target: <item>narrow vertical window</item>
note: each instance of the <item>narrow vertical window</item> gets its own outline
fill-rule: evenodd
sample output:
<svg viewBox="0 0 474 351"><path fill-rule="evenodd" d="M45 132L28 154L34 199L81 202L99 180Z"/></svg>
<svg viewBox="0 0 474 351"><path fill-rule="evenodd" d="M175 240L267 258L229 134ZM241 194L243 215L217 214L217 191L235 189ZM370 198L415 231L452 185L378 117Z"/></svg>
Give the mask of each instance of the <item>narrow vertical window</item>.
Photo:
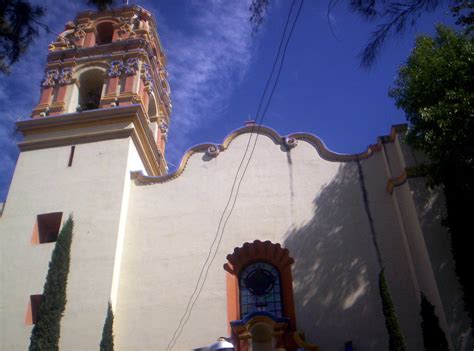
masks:
<svg viewBox="0 0 474 351"><path fill-rule="evenodd" d="M71 167L73 162L74 154L75 150L75 146L71 146L70 154L68 163L68 167Z"/></svg>
<svg viewBox="0 0 474 351"><path fill-rule="evenodd" d="M25 320L25 324L29 325L33 325L37 323L39 318L39 308L43 298L43 294L38 294L36 295L30 295L30 301L29 301Z"/></svg>

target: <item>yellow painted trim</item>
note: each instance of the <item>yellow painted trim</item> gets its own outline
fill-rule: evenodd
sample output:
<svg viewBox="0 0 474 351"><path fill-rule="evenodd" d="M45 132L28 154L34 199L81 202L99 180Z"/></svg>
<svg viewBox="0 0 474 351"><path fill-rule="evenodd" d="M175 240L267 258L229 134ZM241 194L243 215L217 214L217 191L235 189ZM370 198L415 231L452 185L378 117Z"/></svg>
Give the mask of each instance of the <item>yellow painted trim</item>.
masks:
<svg viewBox="0 0 474 351"><path fill-rule="evenodd" d="M399 176L388 179L386 187L386 191L390 194L394 193L393 192L394 187L399 186L405 183L408 177L407 178L407 173L405 169Z"/></svg>
<svg viewBox="0 0 474 351"><path fill-rule="evenodd" d="M410 170L413 168L407 167L401 174L395 177L388 179L386 187L386 191L390 194L392 194L395 187L397 187L403 185L408 179L409 178L421 177L423 176L411 175L410 174Z"/></svg>

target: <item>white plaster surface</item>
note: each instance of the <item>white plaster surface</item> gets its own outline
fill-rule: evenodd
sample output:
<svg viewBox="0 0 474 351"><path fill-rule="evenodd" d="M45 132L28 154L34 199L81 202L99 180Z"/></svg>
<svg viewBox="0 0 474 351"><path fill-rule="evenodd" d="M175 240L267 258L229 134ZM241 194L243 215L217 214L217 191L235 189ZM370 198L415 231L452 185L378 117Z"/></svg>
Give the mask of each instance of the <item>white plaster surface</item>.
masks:
<svg viewBox="0 0 474 351"><path fill-rule="evenodd" d="M174 349L187 350L206 344L220 336L227 335L225 273L222 266L234 248L257 239L281 243L295 259L293 274L299 328L305 332L308 341L333 348L351 339L363 349L378 350L387 343L377 288L377 268L364 213L361 206L362 199L354 164L346 165L322 160L310 144L302 142L288 153L266 136L260 136L257 148L239 192L236 204L224 232L219 249L209 270L206 282ZM248 138L248 133L235 139L227 150L209 161L203 152L192 156L183 174L175 180L163 184L147 185L132 184L127 232L116 314L116 344L120 350L133 350L139 342L142 350L165 349L186 308L187 301L193 291L202 265L207 255L232 186L232 182ZM369 329L363 324L365 320L378 321Z"/></svg>
<svg viewBox="0 0 474 351"><path fill-rule="evenodd" d="M67 168L70 146L24 152L20 155L0 226L1 244L1 271L0 350L24 350L28 348L31 327L23 324L30 295L42 292L53 244L31 245L32 232L37 214L59 211L63 211L63 221L72 213L75 222L74 235L71 251L71 267L68 280L66 310L61 322L60 348L67 350L87 350L98 349L108 302L110 298L115 257L125 187L129 180L128 157L132 141L128 138L95 143L76 145L73 166Z"/></svg>
<svg viewBox="0 0 474 351"><path fill-rule="evenodd" d="M379 265L375 245L379 247L392 298L410 351L418 351L423 348L418 310L420 288L432 298L457 350L468 351L473 344L463 338L467 320L461 309L459 288L455 280L445 237L434 237L431 233L447 234L439 227L439 217L432 218L442 204L424 191L422 184L411 180L388 194L386 181L416 162L415 155L398 140L386 143L381 151L360 162L360 171L356 161L343 163L324 160L310 143L300 140L295 148L289 150L262 134L244 179L232 185L249 136L245 133L235 138L227 149L213 159L201 151L193 155L180 177L163 183L143 185L130 180L130 171L144 168L130 138L77 145L72 168L67 166L70 146L24 152L20 156L0 226L1 251L0 350L23 350L27 348L31 327L23 325L29 295L41 293L53 244L33 245L30 241L36 214L55 211L74 214L75 227L66 311L61 323L61 350L94 350L98 348L109 298L115 309L115 350L165 350L197 285L200 294L172 350L188 350L212 343L220 336L228 336L225 271L222 266L234 248L255 240L270 240L287 248L295 261L292 270L298 330L303 331L308 342L320 345L322 350L342 350L345 341L352 340L356 350L387 350L388 340L378 288ZM204 286L198 282L199 271L209 254L211 261ZM371 230L362 188L362 180L367 190L367 202L375 234ZM222 225L218 231L220 219L228 202Z"/></svg>

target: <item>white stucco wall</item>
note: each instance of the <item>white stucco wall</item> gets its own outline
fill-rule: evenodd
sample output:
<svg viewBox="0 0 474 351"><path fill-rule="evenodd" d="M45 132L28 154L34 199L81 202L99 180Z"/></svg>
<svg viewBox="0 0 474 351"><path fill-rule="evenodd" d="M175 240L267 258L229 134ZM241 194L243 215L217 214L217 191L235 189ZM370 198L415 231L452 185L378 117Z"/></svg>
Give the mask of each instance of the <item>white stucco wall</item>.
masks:
<svg viewBox="0 0 474 351"><path fill-rule="evenodd" d="M446 232L440 226L439 207L443 204L416 179L411 179L389 193L386 189L388 179L399 176L407 166L412 166L418 157L397 139L385 142L382 148L367 159L356 162L335 162L324 160L310 143L300 140L297 146L289 151L266 135L260 135L257 147L236 199L234 190L224 220L233 208L217 251L214 245L210 253L214 258L199 296L173 350L188 350L210 344L219 336L228 336L225 271L222 266L234 248L255 240L270 240L288 249L295 260L292 269L297 328L305 333L307 341L321 346L321 351L342 349L345 341L352 340L356 350L382 350L387 348L388 340L378 288L379 265L375 245L379 248L390 291L409 350L418 351L423 348L419 314L419 292L425 290L439 310L442 325L451 332L451 341L457 350L468 351L473 343L464 339L468 321L461 310L459 287L453 274L453 264L448 252ZM0 294L0 350L23 350L28 347L31 328L23 323L30 294L41 294L53 244L32 245L30 241L37 214L58 211L74 214L75 226L67 294L68 301L61 325L60 347L64 350L98 349L109 298L115 310L115 349L120 350L165 350L182 317L216 233L223 210L228 202L236 172L250 134L241 134L214 159L200 151L190 157L183 174L168 182L143 185L130 179L130 171L145 169L131 138L76 145L73 167L67 167L70 146L21 152L3 215L0 220L1 287ZM368 210L373 219L374 238L369 222ZM362 181L365 186L368 201L364 200Z"/></svg>
<svg viewBox="0 0 474 351"><path fill-rule="evenodd" d="M258 239L281 243L295 259L293 274L298 328L305 332L308 341L321 345L322 349L342 348L345 341L353 340L356 347L369 350L379 350L386 346L387 340L377 285L378 271L367 220L364 212L356 165L325 161L321 159L313 146L303 141L289 152L285 152L268 137L260 136L252 162L242 183L237 201L227 225L218 251L210 269L204 288L174 349L187 350L208 344L218 337L227 335L225 272L222 267L228 254L244 243ZM129 214L115 322L116 347L121 350L134 350L139 345L142 350L165 349L186 308L186 304L194 289L202 265L206 257L231 189L233 179L249 135L244 133L233 141L227 150L211 160L202 152L191 157L183 174L176 179L162 184L131 186ZM371 328L367 328L366 320L371 320Z"/></svg>
<svg viewBox="0 0 474 351"><path fill-rule="evenodd" d="M66 350L87 350L98 349L108 302L112 293L112 283L116 252L121 252L116 238L123 238L125 220L120 218L126 213L130 165L137 165L133 142L130 138L76 145L72 167L67 167L70 150L69 146L22 152L18 161L3 217L0 223L2 277L1 275L0 350L27 350L32 327L24 324L29 295L42 293L49 262L54 243L33 245L30 240L37 214L59 211L63 212L63 221L72 213L75 223L67 290L67 306L61 325L60 348Z"/></svg>

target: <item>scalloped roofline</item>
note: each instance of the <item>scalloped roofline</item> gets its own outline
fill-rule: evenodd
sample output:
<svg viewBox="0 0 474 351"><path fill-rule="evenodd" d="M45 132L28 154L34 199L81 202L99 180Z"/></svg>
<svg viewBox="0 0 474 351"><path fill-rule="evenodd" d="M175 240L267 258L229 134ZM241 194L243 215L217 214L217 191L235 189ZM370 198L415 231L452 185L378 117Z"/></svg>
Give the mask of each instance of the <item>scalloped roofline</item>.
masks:
<svg viewBox="0 0 474 351"><path fill-rule="evenodd" d="M368 158L382 150L382 143L393 142L397 134L404 133L407 128L407 124L392 125L390 134L377 137L377 142L368 146L366 150L360 153L354 154L344 154L331 151L320 138L311 133L299 132L293 133L283 136L270 127L253 124L236 129L226 136L221 144L211 143L203 143L190 147L184 154L177 168L174 172L161 176L145 176L142 171L131 171L131 178L139 184L151 184L168 182L179 177L184 171L191 156L197 153L206 153L211 157L217 157L221 151L226 151L234 139L241 135L249 133L253 133L267 136L276 144L288 149L292 148L296 145L295 141L304 141L310 144L314 147L321 158L331 162L351 162Z"/></svg>

